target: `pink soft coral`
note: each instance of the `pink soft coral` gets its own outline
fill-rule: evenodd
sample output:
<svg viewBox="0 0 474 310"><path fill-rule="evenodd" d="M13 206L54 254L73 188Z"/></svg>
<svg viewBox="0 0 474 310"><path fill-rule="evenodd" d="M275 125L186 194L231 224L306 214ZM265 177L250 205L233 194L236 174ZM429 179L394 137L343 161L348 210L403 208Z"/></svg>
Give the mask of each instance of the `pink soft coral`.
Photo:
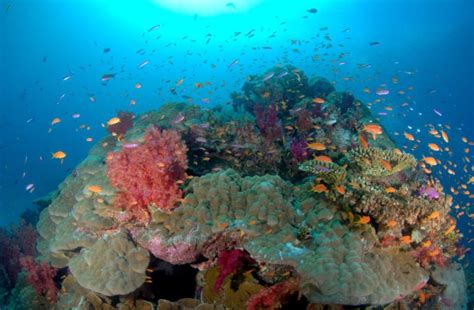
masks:
<svg viewBox="0 0 474 310"><path fill-rule="evenodd" d="M138 220L145 223L148 219L148 207L155 207L165 211L172 210L182 195L178 182L183 181L186 176L187 160L186 155L187 149L178 132L171 130L160 131L157 127L153 126L146 131L144 138L144 143L133 148L124 148L117 152L109 153L107 157L107 175L111 183L118 191L113 205L125 211L125 216L119 217L123 221Z"/></svg>
<svg viewBox="0 0 474 310"><path fill-rule="evenodd" d="M20 259L21 266L27 273L27 280L30 285L34 288L37 294L42 296L46 296L51 303L55 303L57 299L58 288L56 286L53 279L56 275L56 270L47 263L38 263L30 256L25 256Z"/></svg>

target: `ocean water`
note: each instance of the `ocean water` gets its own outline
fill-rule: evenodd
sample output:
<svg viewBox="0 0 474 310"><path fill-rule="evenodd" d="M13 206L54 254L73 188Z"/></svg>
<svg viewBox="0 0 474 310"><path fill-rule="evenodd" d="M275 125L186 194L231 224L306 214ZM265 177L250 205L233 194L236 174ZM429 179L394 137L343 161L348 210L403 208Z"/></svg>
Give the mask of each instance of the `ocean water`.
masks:
<svg viewBox="0 0 474 310"><path fill-rule="evenodd" d="M473 176L474 109L472 95L474 87L474 2L469 0L324 0L317 1L243 0L238 1L92 0L0 0L0 168L0 225L5 226L18 222L21 213L28 209L37 209L33 201L53 191L87 155L92 146L107 134L105 123L120 111L130 111L137 115L158 108L166 102L191 101L204 108L232 104L231 93L241 90L249 75L263 75L269 68L291 64L309 76L322 76L332 82L338 91L348 91L365 103L401 149L418 157L434 156L441 162L432 172L440 180L446 192L456 192L451 213L458 221L457 227L463 235L462 243L467 248L471 247L474 183L467 183ZM449 134L449 144L429 134L430 125ZM428 149L428 143L436 143L450 149L435 153ZM63 162L50 157L57 150L68 154ZM467 268L474 257L468 252L462 262ZM376 94L377 87L389 90L389 95L381 96ZM408 142L403 133L411 133L417 140ZM106 73L115 77L107 81L101 80ZM61 122L51 125L53 118L60 118ZM195 83L207 84L199 89Z"/></svg>

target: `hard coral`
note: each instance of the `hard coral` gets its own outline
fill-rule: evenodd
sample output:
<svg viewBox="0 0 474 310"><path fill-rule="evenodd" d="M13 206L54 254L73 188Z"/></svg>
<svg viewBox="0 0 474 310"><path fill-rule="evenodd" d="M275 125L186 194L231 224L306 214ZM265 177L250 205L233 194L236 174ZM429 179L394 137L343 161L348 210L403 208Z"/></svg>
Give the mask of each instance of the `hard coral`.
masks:
<svg viewBox="0 0 474 310"><path fill-rule="evenodd" d="M27 280L30 284L35 290L38 295L42 296L46 296L50 302L55 303L57 299L58 288L56 286L53 279L56 275L56 270L47 263L38 263L30 256L25 256L20 259L21 266L27 273Z"/></svg>
<svg viewBox="0 0 474 310"><path fill-rule="evenodd" d="M107 175L112 185L119 191L113 203L119 208L126 211L126 215L120 220L141 219L147 220L148 207L153 206L164 211L168 211L174 208L182 194L176 181L181 181L186 177L187 160L186 156L187 148L176 131L162 131L153 126L146 131L143 144L133 148L124 148L117 152L109 153L107 157Z"/></svg>

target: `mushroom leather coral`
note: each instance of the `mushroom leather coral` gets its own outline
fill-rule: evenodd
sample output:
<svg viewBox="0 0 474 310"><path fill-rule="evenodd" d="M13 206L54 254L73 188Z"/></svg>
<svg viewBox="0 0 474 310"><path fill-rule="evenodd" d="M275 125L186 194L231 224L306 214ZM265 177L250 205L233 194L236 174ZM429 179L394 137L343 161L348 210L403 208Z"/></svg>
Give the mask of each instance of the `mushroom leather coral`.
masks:
<svg viewBox="0 0 474 310"><path fill-rule="evenodd" d="M184 179L186 175L187 161L186 155L187 149L178 132L170 130L161 131L153 125L145 132L144 143L134 148L124 148L117 152L109 153L106 160L107 164L107 175L112 185L119 191L114 201L114 205L126 211L125 219L139 218L144 214L148 214L147 207L153 204L159 209L168 211L174 208L182 193L176 181Z"/></svg>

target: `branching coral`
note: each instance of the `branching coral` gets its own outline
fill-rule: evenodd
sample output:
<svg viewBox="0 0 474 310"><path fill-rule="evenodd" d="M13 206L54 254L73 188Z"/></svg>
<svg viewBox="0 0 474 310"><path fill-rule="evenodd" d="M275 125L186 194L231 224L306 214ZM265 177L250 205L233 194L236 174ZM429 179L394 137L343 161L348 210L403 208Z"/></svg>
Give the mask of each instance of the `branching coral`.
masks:
<svg viewBox="0 0 474 310"><path fill-rule="evenodd" d="M187 161L186 155L187 149L177 132L164 130L162 133L157 127L150 127L144 135L144 143L136 147L123 149L117 152L109 153L107 157L107 175L111 183L118 191L114 204L126 213L122 220L138 219L147 220L148 206L165 211L173 210L182 194L177 181L183 181L186 175Z"/></svg>

